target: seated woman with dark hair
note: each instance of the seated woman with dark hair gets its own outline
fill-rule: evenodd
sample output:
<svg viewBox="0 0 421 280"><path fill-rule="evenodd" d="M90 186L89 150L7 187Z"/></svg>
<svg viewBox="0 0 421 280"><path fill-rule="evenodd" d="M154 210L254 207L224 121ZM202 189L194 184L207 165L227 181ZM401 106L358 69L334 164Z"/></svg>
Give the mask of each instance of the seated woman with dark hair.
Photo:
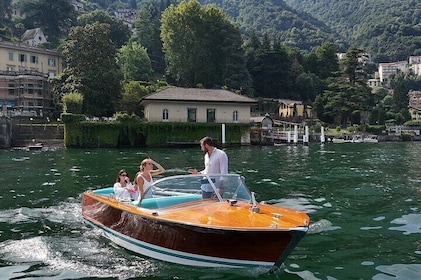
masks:
<svg viewBox="0 0 421 280"><path fill-rule="evenodd" d="M118 172L116 182L114 185L114 194L116 199L119 200L126 201L130 201L137 198L138 194L137 190L130 181L129 175L125 169L123 169Z"/></svg>

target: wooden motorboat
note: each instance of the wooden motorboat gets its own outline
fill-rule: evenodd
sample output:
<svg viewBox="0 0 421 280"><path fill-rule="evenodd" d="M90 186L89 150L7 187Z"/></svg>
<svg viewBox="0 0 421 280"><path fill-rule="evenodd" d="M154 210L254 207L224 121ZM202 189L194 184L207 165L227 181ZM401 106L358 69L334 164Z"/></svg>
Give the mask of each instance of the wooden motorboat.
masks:
<svg viewBox="0 0 421 280"><path fill-rule="evenodd" d="M226 175L183 175L166 177L158 180L147 190L139 201L121 201L114 196L113 187L84 192L82 199L82 214L85 220L102 230L109 239L128 250L156 259L186 265L208 267L231 267L236 268L263 267L272 272L277 270L307 232L310 220L307 214L291 209L257 202L253 193L251 193L245 183L244 177L234 174ZM210 186L214 193L212 198L202 198L201 186Z"/></svg>

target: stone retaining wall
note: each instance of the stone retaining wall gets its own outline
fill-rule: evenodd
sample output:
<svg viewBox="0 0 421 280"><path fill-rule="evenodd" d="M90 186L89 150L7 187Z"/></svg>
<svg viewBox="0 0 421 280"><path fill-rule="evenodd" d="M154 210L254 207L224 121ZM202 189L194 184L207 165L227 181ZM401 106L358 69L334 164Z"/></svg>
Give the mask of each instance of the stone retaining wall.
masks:
<svg viewBox="0 0 421 280"><path fill-rule="evenodd" d="M64 147L64 125L60 124L55 125L47 124L13 124L12 128L11 147L24 147L32 144L41 143L46 147Z"/></svg>

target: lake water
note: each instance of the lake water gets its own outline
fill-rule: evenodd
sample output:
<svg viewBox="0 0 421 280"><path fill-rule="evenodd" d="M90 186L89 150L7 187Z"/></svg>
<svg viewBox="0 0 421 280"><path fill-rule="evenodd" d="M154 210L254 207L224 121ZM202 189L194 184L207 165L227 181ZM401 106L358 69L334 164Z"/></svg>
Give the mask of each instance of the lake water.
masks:
<svg viewBox="0 0 421 280"><path fill-rule="evenodd" d="M203 155L199 148L161 149L67 149L52 151L16 151L0 150L0 279L227 279L421 279L421 211L420 207L421 189L421 143L400 143L310 144L310 146L251 147L230 147L226 149L230 162L230 171L243 174L250 189L257 193L257 199L298 209L307 212L311 219L310 230L285 262L282 268L274 274L267 275L255 270L195 268L171 264L132 254L105 239L98 230L86 224L81 217L81 195L84 190L112 185L119 169L126 168L131 176L135 173L141 160L146 157L151 157L162 164L168 171L163 175L184 174L188 168L203 168Z"/></svg>

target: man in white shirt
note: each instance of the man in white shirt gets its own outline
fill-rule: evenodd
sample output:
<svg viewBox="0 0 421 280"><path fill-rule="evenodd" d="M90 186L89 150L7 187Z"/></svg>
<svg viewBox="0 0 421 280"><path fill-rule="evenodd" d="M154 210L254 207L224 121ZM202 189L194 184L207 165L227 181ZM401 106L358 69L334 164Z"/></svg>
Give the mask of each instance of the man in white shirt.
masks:
<svg viewBox="0 0 421 280"><path fill-rule="evenodd" d="M213 141L211 137L205 137L200 140L201 150L205 152L204 159L204 164L205 168L201 171L194 169L189 169L188 172L192 174L228 174L228 158L225 152L215 147ZM210 184L202 184L201 188L203 192L203 198L211 198L214 192Z"/></svg>

